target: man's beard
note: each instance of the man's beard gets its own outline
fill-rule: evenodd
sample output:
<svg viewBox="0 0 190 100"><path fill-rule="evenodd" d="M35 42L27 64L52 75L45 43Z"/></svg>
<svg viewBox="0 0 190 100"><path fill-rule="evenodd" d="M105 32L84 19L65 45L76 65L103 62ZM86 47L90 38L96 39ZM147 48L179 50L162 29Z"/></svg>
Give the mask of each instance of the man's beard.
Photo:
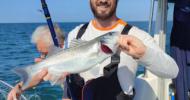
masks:
<svg viewBox="0 0 190 100"><path fill-rule="evenodd" d="M116 4L113 9L112 7L111 10L108 14L99 14L96 10L96 9L92 4L90 1L90 6L92 11L94 15L97 19L105 20L110 18L115 14L116 10L116 6L117 8Z"/></svg>

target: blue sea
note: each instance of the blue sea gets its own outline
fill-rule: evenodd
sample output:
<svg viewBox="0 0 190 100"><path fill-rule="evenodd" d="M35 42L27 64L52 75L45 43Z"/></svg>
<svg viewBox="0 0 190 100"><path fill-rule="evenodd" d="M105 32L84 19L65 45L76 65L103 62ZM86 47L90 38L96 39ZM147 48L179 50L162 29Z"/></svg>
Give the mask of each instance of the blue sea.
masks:
<svg viewBox="0 0 190 100"><path fill-rule="evenodd" d="M10 84L14 86L14 85L20 81L19 77L14 73L11 70L16 67L28 65L34 63L34 58L38 57L40 55L39 54L36 49L35 45L30 42L30 38L32 33L35 29L37 27L41 25L45 25L45 23L8 23L4 24L0 24L0 80L1 80ZM62 87L58 86L52 86L47 82L42 82L41 84L31 89L27 90L24 94L29 100L54 100L61 99L63 91ZM69 23L59 23L60 26L65 33L67 33L81 23L77 22L71 22ZM148 31L148 22L128 22L129 24L137 26L142 29L146 31ZM167 29L167 52L169 52L169 40L172 24L172 22L168 22ZM6 87L2 87L0 83L0 100L4 100L2 96L5 95L8 90ZM137 73L141 73L143 70L143 68L139 68L139 72Z"/></svg>

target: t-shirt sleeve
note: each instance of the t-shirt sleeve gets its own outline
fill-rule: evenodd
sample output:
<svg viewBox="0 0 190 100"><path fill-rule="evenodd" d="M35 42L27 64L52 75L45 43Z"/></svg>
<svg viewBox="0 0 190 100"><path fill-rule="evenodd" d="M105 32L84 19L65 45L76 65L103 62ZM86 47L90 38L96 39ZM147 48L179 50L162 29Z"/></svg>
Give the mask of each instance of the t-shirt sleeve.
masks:
<svg viewBox="0 0 190 100"><path fill-rule="evenodd" d="M129 31L129 35L132 35L136 37L141 40L145 44L147 48L145 53L144 56L139 59L138 60L139 64L140 64L144 65L147 69L156 75L160 76L158 77L171 78L175 78L177 76L178 72L178 67L175 61L159 47L151 36L146 32L142 30L137 28L138 27L134 27Z"/></svg>

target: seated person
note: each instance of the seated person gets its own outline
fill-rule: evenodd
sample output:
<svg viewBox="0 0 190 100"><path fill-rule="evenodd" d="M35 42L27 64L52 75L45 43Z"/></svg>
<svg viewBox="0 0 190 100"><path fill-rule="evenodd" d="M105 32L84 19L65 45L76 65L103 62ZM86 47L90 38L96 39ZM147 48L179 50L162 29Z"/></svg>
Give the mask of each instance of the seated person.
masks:
<svg viewBox="0 0 190 100"><path fill-rule="evenodd" d="M49 49L54 45L51 35L51 34L47 25L43 25L45 26L40 26L36 28L36 29L33 33L31 37L31 42L35 44L39 53L41 53L40 57L39 58L35 58L34 60L36 63L41 61L45 58L48 53ZM22 82L20 82L9 92L8 97L7 99L10 100L17 100L14 98L18 98L20 95L24 90L21 90L22 84ZM64 39L65 39L64 35L61 30L57 24L55 24L54 27L58 41L60 47L63 48L64 46ZM30 82L30 86L27 89L36 85L42 80L43 80L43 77L48 73L46 72L48 71L44 70L38 74L33 78L31 84Z"/></svg>

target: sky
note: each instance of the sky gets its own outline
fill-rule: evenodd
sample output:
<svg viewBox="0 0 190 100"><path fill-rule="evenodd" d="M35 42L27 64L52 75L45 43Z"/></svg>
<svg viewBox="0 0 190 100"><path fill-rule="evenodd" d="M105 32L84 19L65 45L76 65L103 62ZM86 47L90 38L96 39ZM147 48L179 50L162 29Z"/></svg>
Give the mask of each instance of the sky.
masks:
<svg viewBox="0 0 190 100"><path fill-rule="evenodd" d="M32 22L30 23L37 22L46 22L43 13L38 10L42 10L40 0L0 0L0 23L21 23ZM90 8L89 1L90 0L46 0L53 21L56 22L86 22L93 18L93 15ZM119 0L118 8L117 9L117 13L118 17L123 19L127 21L147 21L149 18L150 0ZM172 21L173 5L174 4L169 4L169 10L168 19Z"/></svg>

